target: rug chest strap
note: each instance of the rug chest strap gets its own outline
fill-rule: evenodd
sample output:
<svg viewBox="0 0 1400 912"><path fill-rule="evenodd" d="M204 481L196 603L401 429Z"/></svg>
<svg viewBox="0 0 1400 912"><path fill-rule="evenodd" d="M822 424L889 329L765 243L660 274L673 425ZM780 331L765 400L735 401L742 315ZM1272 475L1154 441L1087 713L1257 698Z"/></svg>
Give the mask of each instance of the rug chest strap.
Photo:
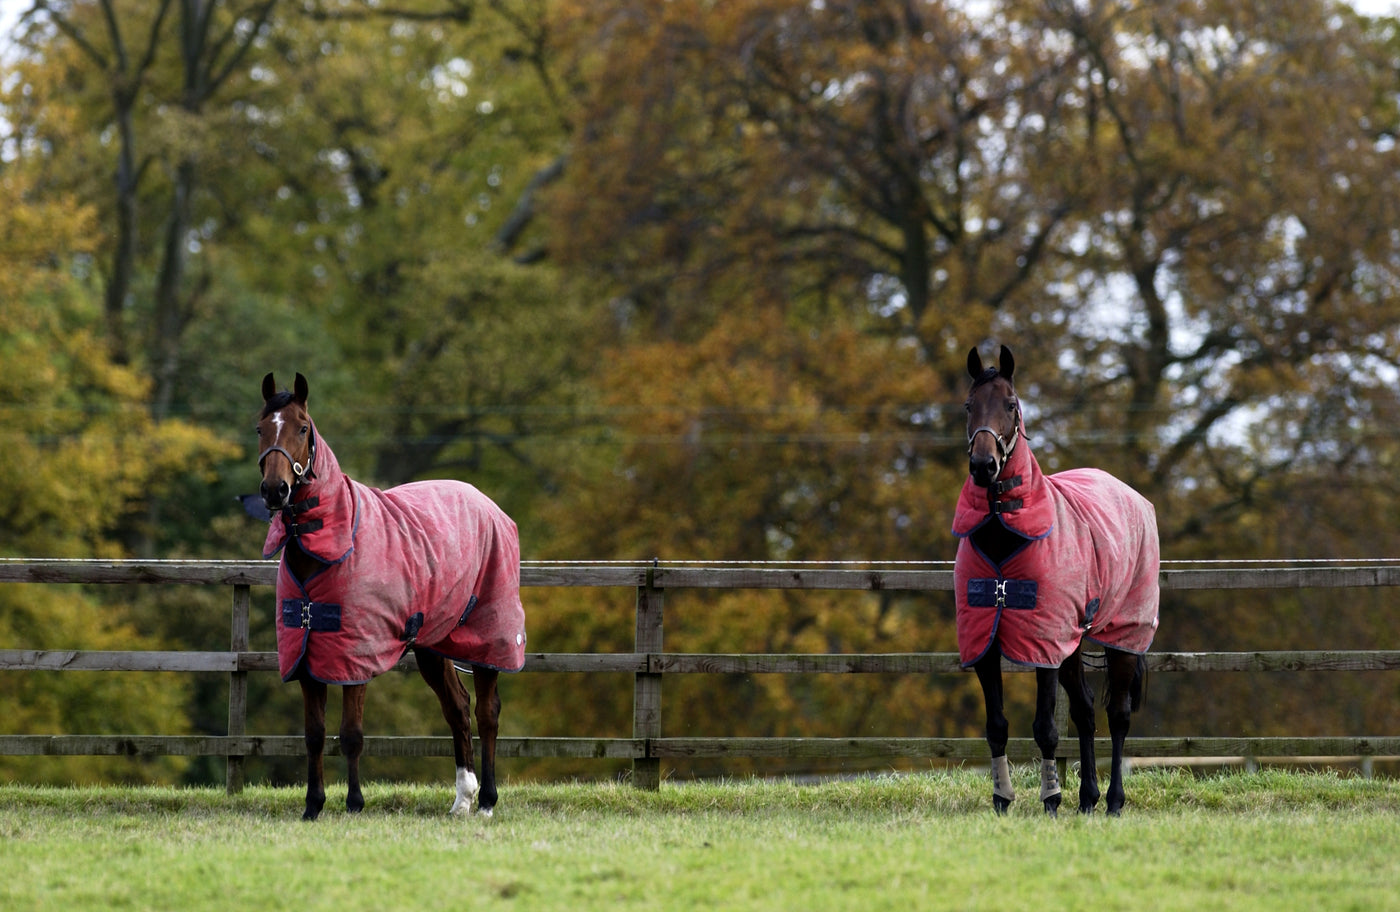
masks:
<svg viewBox="0 0 1400 912"><path fill-rule="evenodd" d="M991 488L998 496L1009 492L1022 484L1022 476L1018 475L1011 478L994 482Z"/></svg>
<svg viewBox="0 0 1400 912"><path fill-rule="evenodd" d="M283 521L288 534L295 537L316 532L323 528L323 519L313 519L298 523L292 521L298 516L318 506L319 502L319 496L311 496L283 508Z"/></svg>
<svg viewBox="0 0 1400 912"><path fill-rule="evenodd" d="M993 482L988 488L989 512L994 515L1010 512L1021 509L1023 505L1023 499L1019 498L1014 499L1002 500L1001 496L1008 493L1021 485L1023 480L1022 476L1018 475L1010 478Z"/></svg>
<svg viewBox="0 0 1400 912"><path fill-rule="evenodd" d="M303 523L291 524L286 525L288 534L295 537L313 533L320 530L323 526L323 521L320 519L313 519Z"/></svg>
<svg viewBox="0 0 1400 912"><path fill-rule="evenodd" d="M341 627L341 604L318 602L308 599L290 598L282 600L282 620L284 628L317 631L339 631Z"/></svg>
<svg viewBox="0 0 1400 912"><path fill-rule="evenodd" d="M1006 608L1014 610L1031 610L1036 607L1038 591L1038 582L1033 580L990 578L974 578L967 581L967 606L972 607L987 607Z"/></svg>

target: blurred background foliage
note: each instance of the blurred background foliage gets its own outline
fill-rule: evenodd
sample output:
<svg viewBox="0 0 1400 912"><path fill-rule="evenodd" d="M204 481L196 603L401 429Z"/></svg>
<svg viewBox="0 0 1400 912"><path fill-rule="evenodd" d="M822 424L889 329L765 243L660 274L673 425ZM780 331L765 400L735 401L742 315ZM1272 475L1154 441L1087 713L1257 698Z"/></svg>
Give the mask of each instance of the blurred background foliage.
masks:
<svg viewBox="0 0 1400 912"><path fill-rule="evenodd" d="M1095 464L1123 476L1156 502L1165 558L1393 558L1400 543L1396 385L1400 356L1400 155L1396 151L1400 26L1333 1L865 0L25 0L0 60L0 554L13 557L255 557L265 532L233 500L255 485L251 427L263 373L308 375L317 422L353 475L381 487L432 476L470 479L517 518L526 560L926 561L951 559L950 511L964 472L964 359L969 346L1012 345L1033 442L1047 470ZM978 736L983 710L970 678L775 676L668 680L663 728L668 734ZM687 592L667 596L668 651L951 651L952 599L902 594ZM1290 676L1238 675L1225 688L1201 677L1161 676L1135 731L1229 735L1390 733L1398 722L1394 676L1333 676L1312 688ZM0 647L226 649L228 592L0 586ZM1166 592L1157 646L1164 649L1397 648L1387 592ZM9 673L0 674L4 732L223 732L227 686L219 677ZM629 735L630 679L527 674L504 682L504 735ZM630 651L634 608L626 591L526 590L533 651ZM4 775L25 780L219 781L214 762L0 758ZM391 675L369 690L371 734L446 732L422 683ZM252 729L273 734L300 732L298 689L254 675ZM611 775L608 765L509 761L507 776ZM436 762L375 760L370 776L442 778ZM253 649L273 648L270 593L256 595ZM296 781L301 763L265 763L253 776ZM674 775L745 772L758 764L677 766ZM1030 689L1012 681L1013 709L1029 717Z"/></svg>

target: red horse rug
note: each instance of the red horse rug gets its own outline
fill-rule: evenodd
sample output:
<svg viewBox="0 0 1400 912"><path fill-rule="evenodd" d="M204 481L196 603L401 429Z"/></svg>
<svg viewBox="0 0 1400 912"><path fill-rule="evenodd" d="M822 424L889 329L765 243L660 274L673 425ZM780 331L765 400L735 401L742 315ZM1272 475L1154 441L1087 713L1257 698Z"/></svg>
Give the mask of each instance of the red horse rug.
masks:
<svg viewBox="0 0 1400 912"><path fill-rule="evenodd" d="M277 577L279 667L284 680L291 680L302 667L311 677L329 684L362 683L394 666L411 646L425 647L460 662L514 672L524 667L524 613L519 594L519 545L516 525L494 502L470 484L453 481L418 482L380 491L346 477L325 440L315 436L314 479L296 489L290 529L283 513L274 516L264 547L264 558L275 557L295 534L295 543L324 566L304 580L295 578L284 555Z"/></svg>
<svg viewBox="0 0 1400 912"><path fill-rule="evenodd" d="M1101 470L1083 468L1045 476L1025 440L1022 427L1022 446L1014 447L992 488L980 488L968 477L959 496L952 533L960 539L954 569L960 662L970 667L997 641L1007 659L1029 666L1057 668L1085 640L1139 655L1149 649L1158 625L1160 559L1154 506L1129 486ZM987 523L999 522L1026 541L998 566L975 546L972 534Z"/></svg>

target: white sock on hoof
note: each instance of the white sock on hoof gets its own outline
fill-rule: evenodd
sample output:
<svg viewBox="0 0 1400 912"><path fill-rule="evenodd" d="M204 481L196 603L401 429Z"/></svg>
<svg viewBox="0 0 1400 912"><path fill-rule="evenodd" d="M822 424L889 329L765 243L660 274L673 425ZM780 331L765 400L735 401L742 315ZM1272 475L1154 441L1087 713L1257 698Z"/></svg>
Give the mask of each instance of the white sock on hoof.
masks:
<svg viewBox="0 0 1400 912"><path fill-rule="evenodd" d="M1009 762L1008 758L1004 755L992 758L991 763L994 796L1010 801L1015 799L1015 792L1012 783Z"/></svg>
<svg viewBox="0 0 1400 912"><path fill-rule="evenodd" d="M479 791L479 785L475 774L465 768L458 767L456 773L456 798L449 814L469 813Z"/></svg>
<svg viewBox="0 0 1400 912"><path fill-rule="evenodd" d="M1056 759L1051 758L1042 758L1041 771L1041 786L1040 797L1042 802L1053 796L1061 794L1062 790L1059 779Z"/></svg>

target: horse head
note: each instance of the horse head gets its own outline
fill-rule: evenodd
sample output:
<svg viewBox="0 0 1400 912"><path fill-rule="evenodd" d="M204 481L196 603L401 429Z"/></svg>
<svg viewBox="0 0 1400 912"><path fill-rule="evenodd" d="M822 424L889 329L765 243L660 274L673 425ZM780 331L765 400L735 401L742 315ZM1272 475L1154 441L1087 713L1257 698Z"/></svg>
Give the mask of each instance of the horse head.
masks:
<svg viewBox="0 0 1400 912"><path fill-rule="evenodd" d="M967 368L973 382L966 404L969 469L970 476L976 485L986 488L996 481L1020 437L1022 418L1019 402L1012 383L1015 365L1011 350L1002 344L998 367L985 367L976 348L969 350Z"/></svg>
<svg viewBox="0 0 1400 912"><path fill-rule="evenodd" d="M293 391L278 391L272 373L267 373L262 384L263 406L257 426L260 453L258 462L262 477L260 492L267 509L274 513L290 505L293 489L314 477L315 437L307 407L308 385L303 375L297 372Z"/></svg>

